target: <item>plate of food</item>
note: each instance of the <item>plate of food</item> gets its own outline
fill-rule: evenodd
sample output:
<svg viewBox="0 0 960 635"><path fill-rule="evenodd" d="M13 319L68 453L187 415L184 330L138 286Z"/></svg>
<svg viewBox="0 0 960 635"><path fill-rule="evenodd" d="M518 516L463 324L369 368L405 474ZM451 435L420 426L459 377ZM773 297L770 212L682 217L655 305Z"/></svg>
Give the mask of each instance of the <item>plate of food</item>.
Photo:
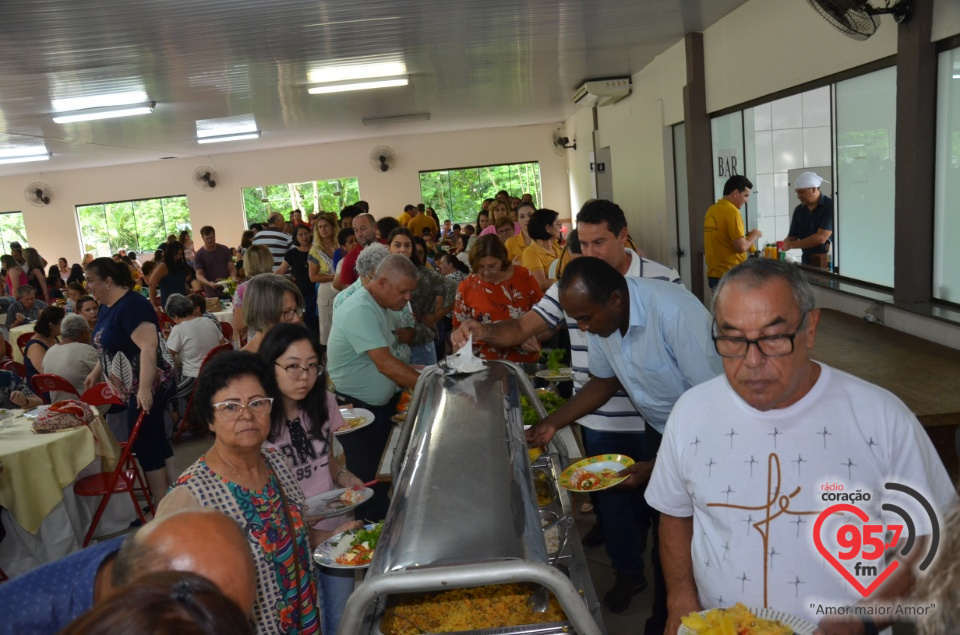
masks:
<svg viewBox="0 0 960 635"><path fill-rule="evenodd" d="M558 484L565 489L578 492L586 492L604 490L623 482L627 477L618 477L617 473L635 463L632 458L619 454L605 454L584 459L571 465L561 473L558 479Z"/></svg>
<svg viewBox="0 0 960 635"><path fill-rule="evenodd" d="M356 487L332 490L308 499L304 503L307 516L316 516L333 517L345 514L371 498L373 494L372 488Z"/></svg>
<svg viewBox="0 0 960 635"><path fill-rule="evenodd" d="M573 369L568 367L569 368L559 368L554 370L548 369L537 372L535 376L549 382L566 381L571 381L573 377Z"/></svg>
<svg viewBox="0 0 960 635"><path fill-rule="evenodd" d="M677 635L705 635L709 633L736 633L740 635L813 635L816 630L815 625L797 616L770 608L749 608L739 603L732 607L723 609L713 609L692 613L682 618L682 623Z"/></svg>
<svg viewBox="0 0 960 635"><path fill-rule="evenodd" d="M348 434L371 424L375 420L375 416L371 411L361 408L341 408L340 412L344 420L344 424L339 428L333 431L334 435Z"/></svg>
<svg viewBox="0 0 960 635"><path fill-rule="evenodd" d="M339 533L333 536L316 548L314 552L314 559L317 563L331 568L348 569L355 569L368 567L372 559L383 528L383 522L366 524L363 528Z"/></svg>

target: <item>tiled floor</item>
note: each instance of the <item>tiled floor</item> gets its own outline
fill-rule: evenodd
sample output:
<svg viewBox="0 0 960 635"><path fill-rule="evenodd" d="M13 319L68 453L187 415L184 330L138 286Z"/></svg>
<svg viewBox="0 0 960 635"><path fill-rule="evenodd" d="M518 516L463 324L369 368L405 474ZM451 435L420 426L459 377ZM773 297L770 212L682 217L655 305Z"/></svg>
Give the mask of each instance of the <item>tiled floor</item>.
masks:
<svg viewBox="0 0 960 635"><path fill-rule="evenodd" d="M647 590L635 597L627 610L618 614L613 614L603 608L603 617L608 635L637 635L642 632L643 625L649 614L653 592L651 583ZM602 545L599 547L584 547L597 596L601 599L614 582L614 572ZM174 463L179 473L191 465L212 443L212 436L202 439L188 439L174 447ZM577 512L577 527L581 536L591 529L595 517L591 514L582 515ZM650 566L648 562L646 574L651 577Z"/></svg>

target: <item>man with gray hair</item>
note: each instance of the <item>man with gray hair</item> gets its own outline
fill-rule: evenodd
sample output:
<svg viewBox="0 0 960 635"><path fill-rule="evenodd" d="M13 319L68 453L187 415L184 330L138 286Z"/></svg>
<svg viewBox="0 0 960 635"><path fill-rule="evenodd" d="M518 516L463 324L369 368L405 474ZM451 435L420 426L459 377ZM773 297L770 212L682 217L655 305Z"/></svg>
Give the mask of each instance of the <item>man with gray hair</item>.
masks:
<svg viewBox="0 0 960 635"><path fill-rule="evenodd" d="M334 278L333 284L334 288L341 290L355 282L357 278L357 274L355 270L356 261L361 251L368 246L376 242L377 227L375 218L369 212L355 216L352 227L358 244L352 251L345 255Z"/></svg>
<svg viewBox="0 0 960 635"><path fill-rule="evenodd" d="M395 339L393 323L387 310L400 310L407 304L416 286L419 275L416 266L405 256L394 254L384 258L367 284L355 292L334 312L327 352L327 369L336 389L338 402L368 409L375 414L374 423L340 438L350 462L350 470L364 481L374 480L391 428L390 417L394 414L399 395L397 387L412 388L416 383L420 373L394 356L391 347ZM364 514L366 518L376 521L383 518L388 507L387 486L374 486L375 494Z"/></svg>
<svg viewBox="0 0 960 635"><path fill-rule="evenodd" d="M357 260L356 270L359 277L355 282L335 296L333 303L333 310L337 311L344 302L373 278L376 270L384 259L390 255L388 247L375 242L359 253ZM398 311L388 309L387 311L394 328L395 341L391 346L391 353L404 363L409 363L411 358L410 344L415 334L413 313L405 308Z"/></svg>
<svg viewBox="0 0 960 635"><path fill-rule="evenodd" d="M913 584L913 565L928 552L933 518L914 498L889 487L890 482L916 489L942 517L957 503L956 493L931 441L907 406L889 392L809 358L820 316L808 283L797 266L769 259L749 259L723 276L714 295L713 345L721 357L724 375L689 388L673 407L645 497L660 513L661 558L668 590L669 619L665 633L676 633L682 616L693 611L742 603L748 606L773 607L817 623L824 635L876 633L891 620L851 609L847 614L862 616L863 623L840 622L822 607L845 607L861 602L867 607L907 596ZM915 524L908 539L918 541L890 577L871 593L863 594L847 580L856 580L866 588L877 578L884 550L893 560L898 534L888 546L864 521L892 525L903 522L896 509L907 509ZM828 567L817 543L834 555L848 532L862 538L869 571L858 561L832 559ZM820 515L838 500L835 492L864 493L852 507Z"/></svg>
<svg viewBox="0 0 960 635"><path fill-rule="evenodd" d="M268 220L267 228L257 233L253 239L252 245L264 245L271 251L274 261L273 270L275 273L284 261L285 254L294 246L292 238L289 234L284 231L285 220L282 214L277 211L269 215Z"/></svg>
<svg viewBox="0 0 960 635"><path fill-rule="evenodd" d="M25 324L36 322L39 316L40 311L47 307L46 303L36 299L36 291L31 285L21 285L17 290L17 301L8 307L6 315L6 325L8 329Z"/></svg>
<svg viewBox="0 0 960 635"><path fill-rule="evenodd" d="M91 331L85 318L78 314L71 314L64 317L60 326L60 342L49 349L43 359L43 372L60 376L70 382L80 395L84 392L84 380L93 371L99 360L97 351L91 344ZM50 391L50 402L74 398L77 396L65 391Z"/></svg>

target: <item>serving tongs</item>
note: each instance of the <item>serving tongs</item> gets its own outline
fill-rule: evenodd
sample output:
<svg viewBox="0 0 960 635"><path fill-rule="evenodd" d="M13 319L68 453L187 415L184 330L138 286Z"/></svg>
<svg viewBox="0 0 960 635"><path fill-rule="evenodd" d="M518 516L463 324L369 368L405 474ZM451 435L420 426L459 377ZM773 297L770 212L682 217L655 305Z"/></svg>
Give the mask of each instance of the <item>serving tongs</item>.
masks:
<svg viewBox="0 0 960 635"><path fill-rule="evenodd" d="M556 524L560 525L560 536L558 549L548 564L552 567L556 567L558 561L564 549L570 533L570 528L574 520L572 516L563 516L547 525L544 529L550 528ZM549 607L549 592L547 588L541 585L528 597L526 603L532 612L539 613L543 613L547 611Z"/></svg>

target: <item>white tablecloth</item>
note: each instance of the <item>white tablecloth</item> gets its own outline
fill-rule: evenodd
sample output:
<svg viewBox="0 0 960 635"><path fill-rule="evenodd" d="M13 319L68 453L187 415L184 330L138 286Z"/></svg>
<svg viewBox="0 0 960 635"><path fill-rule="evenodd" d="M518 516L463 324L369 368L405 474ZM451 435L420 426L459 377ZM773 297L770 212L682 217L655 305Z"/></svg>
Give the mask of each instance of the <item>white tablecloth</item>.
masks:
<svg viewBox="0 0 960 635"><path fill-rule="evenodd" d="M80 549L84 537L89 528L100 500L96 497L76 497L70 484L63 489L63 499L44 520L37 534L32 534L19 525L7 509L3 509L0 518L7 535L0 543L0 566L8 576L12 577L26 572L43 564L57 560ZM120 494L112 497L98 525L96 536L103 536L126 529L136 516L128 494ZM100 471L100 459L98 458L81 472L80 477Z"/></svg>

